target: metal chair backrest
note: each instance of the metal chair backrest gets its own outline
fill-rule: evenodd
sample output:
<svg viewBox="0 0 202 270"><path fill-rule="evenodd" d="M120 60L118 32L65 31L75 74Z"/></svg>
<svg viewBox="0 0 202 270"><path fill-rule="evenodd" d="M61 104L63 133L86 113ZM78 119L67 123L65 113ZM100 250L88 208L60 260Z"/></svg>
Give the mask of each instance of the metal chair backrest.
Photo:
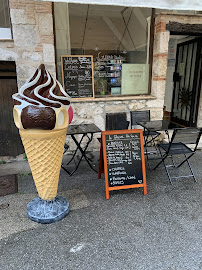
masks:
<svg viewBox="0 0 202 270"><path fill-rule="evenodd" d="M146 122L150 121L150 110L146 110L144 111L132 111L130 112L131 124L131 129L132 127L132 126L137 125L138 125L138 122Z"/></svg>
<svg viewBox="0 0 202 270"><path fill-rule="evenodd" d="M181 143L186 144L189 148L189 145L192 149L193 147L193 151L196 151L202 132L202 129L195 128L189 127L191 128L176 128L173 132L170 143L168 151L173 143Z"/></svg>
<svg viewBox="0 0 202 270"><path fill-rule="evenodd" d="M129 121L127 121L127 117L125 112L121 112L123 113L110 113L106 114L106 130L119 130L128 129L129 123Z"/></svg>

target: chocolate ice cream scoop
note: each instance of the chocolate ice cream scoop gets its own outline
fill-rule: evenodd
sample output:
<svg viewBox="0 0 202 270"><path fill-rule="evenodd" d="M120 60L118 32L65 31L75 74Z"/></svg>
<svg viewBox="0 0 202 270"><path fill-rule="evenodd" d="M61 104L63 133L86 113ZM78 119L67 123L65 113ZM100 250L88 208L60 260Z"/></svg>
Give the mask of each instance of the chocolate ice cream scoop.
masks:
<svg viewBox="0 0 202 270"><path fill-rule="evenodd" d="M41 129L45 130L60 129L67 127L69 123L68 110L70 106L70 101L71 99L68 95L64 90L59 82L53 78L45 68L44 64L41 64L32 77L28 79L24 85L20 88L19 92L13 95L14 105L14 119L16 126L20 129Z"/></svg>

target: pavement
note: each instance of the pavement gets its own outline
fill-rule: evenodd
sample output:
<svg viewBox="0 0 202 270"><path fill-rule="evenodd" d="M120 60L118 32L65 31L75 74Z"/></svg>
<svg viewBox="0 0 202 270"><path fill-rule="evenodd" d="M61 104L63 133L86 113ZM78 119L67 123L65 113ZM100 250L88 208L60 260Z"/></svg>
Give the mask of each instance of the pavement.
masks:
<svg viewBox="0 0 202 270"><path fill-rule="evenodd" d="M33 270L37 269L72 270L166 270L198 270L202 268L202 152L198 151L190 160L197 179L197 184L191 179L182 179L173 181L173 185L170 184L164 169L160 168L154 171L147 170L147 182L148 194L144 196L142 188L114 191L110 193L110 200L105 200L105 190L104 175L100 181L96 173L89 168L85 161L82 162L77 172L70 177L65 171L61 169L58 193L69 200L71 211L63 220L50 224L39 224L28 219L26 212L26 206L28 202L38 195L27 162L23 161L0 165L0 175L15 173L18 174L19 193L0 197L0 269L7 270ZM94 167L98 168L98 153L94 155ZM68 160L68 155L63 158ZM183 174L185 169L181 168Z"/></svg>

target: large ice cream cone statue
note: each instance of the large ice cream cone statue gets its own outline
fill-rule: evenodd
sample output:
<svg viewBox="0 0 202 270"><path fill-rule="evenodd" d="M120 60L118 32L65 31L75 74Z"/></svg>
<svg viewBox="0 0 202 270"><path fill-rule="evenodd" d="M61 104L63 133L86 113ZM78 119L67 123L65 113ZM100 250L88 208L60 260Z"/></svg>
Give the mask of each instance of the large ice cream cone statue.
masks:
<svg viewBox="0 0 202 270"><path fill-rule="evenodd" d="M39 196L31 201L27 206L28 217L33 220L42 223L50 223L59 220L68 214L69 210L69 204L67 200L57 196L57 191L66 134L69 123L69 118L70 98L62 88L62 86L55 80L51 76L45 69L45 65L41 65L32 77L20 88L19 93L13 95L14 103L14 119L15 123L18 128L25 150Z"/></svg>

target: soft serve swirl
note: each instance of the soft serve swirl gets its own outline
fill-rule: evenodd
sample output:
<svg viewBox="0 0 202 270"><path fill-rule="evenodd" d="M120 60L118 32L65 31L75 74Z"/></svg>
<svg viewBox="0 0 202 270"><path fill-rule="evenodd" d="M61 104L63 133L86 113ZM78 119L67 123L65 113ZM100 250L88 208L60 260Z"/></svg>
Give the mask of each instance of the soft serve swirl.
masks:
<svg viewBox="0 0 202 270"><path fill-rule="evenodd" d="M44 64L41 64L34 74L33 74L19 90L19 92L13 95L14 105L14 117L17 128L32 129L42 129L47 130L58 129L63 128L68 126L68 110L70 106L70 102L71 98L69 96L64 90L59 82L53 78L45 68ZM16 113L20 119L20 124L15 118Z"/></svg>

